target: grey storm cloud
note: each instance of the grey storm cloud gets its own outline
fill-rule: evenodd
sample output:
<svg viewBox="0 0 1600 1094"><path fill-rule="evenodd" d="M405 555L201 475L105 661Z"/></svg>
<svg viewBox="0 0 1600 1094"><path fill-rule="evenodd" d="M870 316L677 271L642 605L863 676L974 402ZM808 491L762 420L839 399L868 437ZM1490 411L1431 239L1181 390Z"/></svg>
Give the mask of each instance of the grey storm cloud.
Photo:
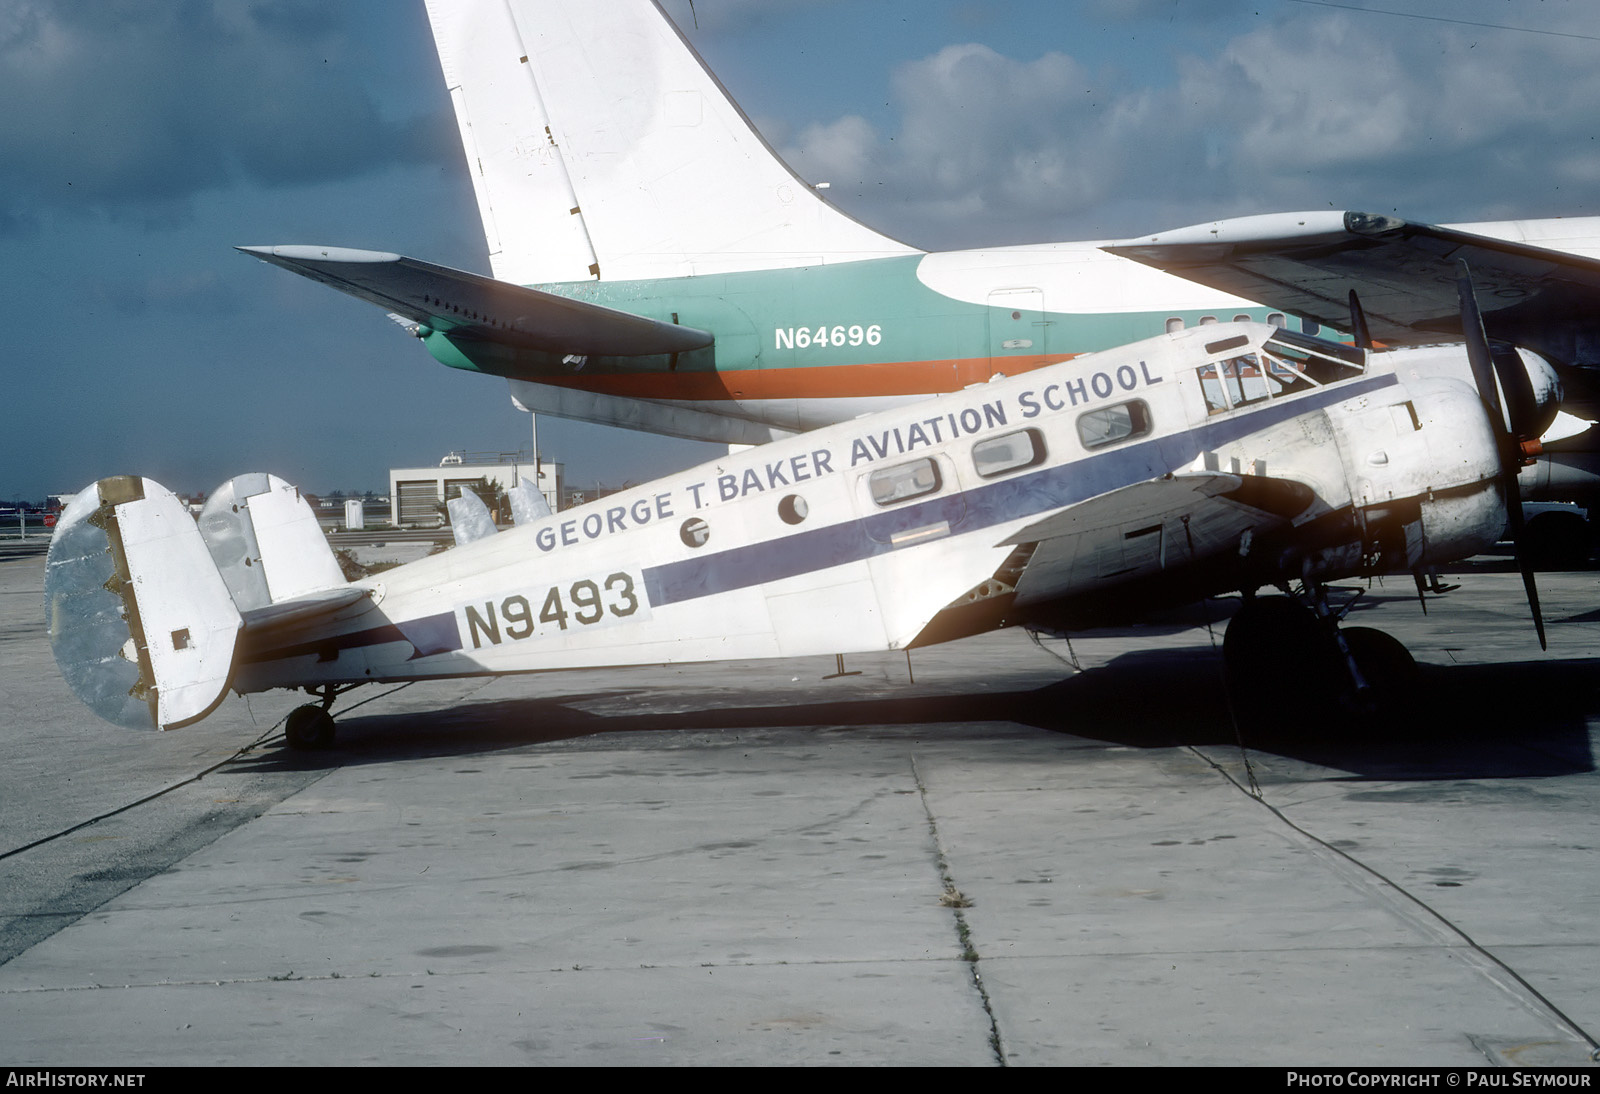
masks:
<svg viewBox="0 0 1600 1094"><path fill-rule="evenodd" d="M10 216L30 208L123 211L179 206L195 193L244 181L270 186L344 178L391 165L459 156L449 118L430 116L386 118L362 80L362 63L349 63L352 44L340 23L340 6L290 0L132 0L86 4L70 0L14 0L0 9L0 99L10 107L0 115L0 184Z"/></svg>

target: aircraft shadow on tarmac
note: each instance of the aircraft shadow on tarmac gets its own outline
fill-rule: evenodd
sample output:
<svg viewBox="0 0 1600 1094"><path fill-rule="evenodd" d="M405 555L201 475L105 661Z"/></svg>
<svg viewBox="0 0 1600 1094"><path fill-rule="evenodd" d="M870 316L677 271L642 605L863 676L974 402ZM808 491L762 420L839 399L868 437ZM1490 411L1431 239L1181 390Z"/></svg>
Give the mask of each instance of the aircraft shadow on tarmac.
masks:
<svg viewBox="0 0 1600 1094"><path fill-rule="evenodd" d="M604 734L814 727L820 730L971 724L973 749L981 751L994 723L1011 723L1071 737L1141 748L1247 745L1253 749L1349 773L1354 780L1418 780L1550 777L1594 770L1587 721L1600 714L1595 659L1460 666L1422 665L1416 698L1406 711L1378 719L1345 711L1285 710L1281 722L1245 733L1237 732L1227 707L1219 659L1209 649L1132 651L1087 672L1032 690L927 693L913 685L891 685L891 692L810 701L789 695L765 705L717 705L714 693L695 693L704 702L684 711L683 692L617 689L551 698L464 703L429 711L341 718L337 747L325 753L267 750L242 761L259 770L343 767L400 760L469 755Z"/></svg>

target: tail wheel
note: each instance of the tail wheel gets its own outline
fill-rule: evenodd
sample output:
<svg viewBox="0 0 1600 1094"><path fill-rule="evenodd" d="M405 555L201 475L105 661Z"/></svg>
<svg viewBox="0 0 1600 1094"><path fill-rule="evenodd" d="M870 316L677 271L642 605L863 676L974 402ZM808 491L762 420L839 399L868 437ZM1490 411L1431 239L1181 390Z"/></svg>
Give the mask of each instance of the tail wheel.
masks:
<svg viewBox="0 0 1600 1094"><path fill-rule="evenodd" d="M333 718L321 705L308 704L297 708L288 716L285 729L287 741L290 748L298 750L323 750L332 746L335 735L335 726Z"/></svg>

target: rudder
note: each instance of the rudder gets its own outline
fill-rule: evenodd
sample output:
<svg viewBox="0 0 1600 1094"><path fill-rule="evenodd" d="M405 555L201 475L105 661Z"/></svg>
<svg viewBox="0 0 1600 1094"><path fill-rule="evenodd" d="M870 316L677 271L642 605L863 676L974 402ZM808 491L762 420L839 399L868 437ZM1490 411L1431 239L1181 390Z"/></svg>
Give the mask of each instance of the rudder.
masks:
<svg viewBox="0 0 1600 1094"><path fill-rule="evenodd" d="M63 676L75 694L101 718L131 728L175 728L201 719L217 706L226 693L242 620L184 503L158 483L131 475L102 479L77 495L63 511L47 553L45 599L51 647Z"/></svg>
<svg viewBox="0 0 1600 1094"><path fill-rule="evenodd" d="M101 718L131 728L173 729L202 719L219 705L231 684L236 650L244 629L339 610L361 598L361 588L348 586L307 502L293 486L269 474L238 475L214 491L196 522L185 503L153 480L131 476L104 478L76 496L61 514L47 554L45 597L50 643L59 668L72 691Z"/></svg>
<svg viewBox="0 0 1600 1094"><path fill-rule="evenodd" d="M497 278L521 284L672 277L730 271L785 268L921 253L866 227L825 201L775 154L654 0L428 0L427 7L447 85L450 90Z"/></svg>

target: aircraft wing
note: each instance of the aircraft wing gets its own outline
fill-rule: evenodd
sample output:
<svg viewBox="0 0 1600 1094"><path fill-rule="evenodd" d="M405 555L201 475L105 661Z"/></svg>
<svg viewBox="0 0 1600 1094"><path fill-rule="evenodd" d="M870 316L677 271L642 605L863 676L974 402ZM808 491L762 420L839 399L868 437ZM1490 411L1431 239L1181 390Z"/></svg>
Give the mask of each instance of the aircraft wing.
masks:
<svg viewBox="0 0 1600 1094"><path fill-rule="evenodd" d="M1242 559L1262 537L1286 529L1315 502L1314 490L1298 481L1260 476L1207 472L1177 474L1124 487L1060 511L1016 532L1007 543L1037 545L1016 585L1017 603L1023 605L1062 598L1089 597L1135 580L1203 584L1217 560Z"/></svg>
<svg viewBox="0 0 1600 1094"><path fill-rule="evenodd" d="M1230 293L1299 314L1344 331L1350 327L1349 292L1357 291L1373 338L1390 344L1425 343L1439 334L1460 335L1455 259L1464 257L1469 264L1489 334L1540 350L1570 364L1592 364L1550 344L1551 328L1600 314L1600 262L1577 249L1599 255L1600 218L1465 226L1479 231L1430 225L1382 215L1331 211L1242 217L1177 229L1104 247L1109 252ZM1529 331L1544 331L1542 342L1529 340Z"/></svg>
<svg viewBox="0 0 1600 1094"><path fill-rule="evenodd" d="M627 357L684 352L711 346L714 335L700 329L668 323L387 252L311 246L243 246L239 250L365 300L434 331L563 354Z"/></svg>

